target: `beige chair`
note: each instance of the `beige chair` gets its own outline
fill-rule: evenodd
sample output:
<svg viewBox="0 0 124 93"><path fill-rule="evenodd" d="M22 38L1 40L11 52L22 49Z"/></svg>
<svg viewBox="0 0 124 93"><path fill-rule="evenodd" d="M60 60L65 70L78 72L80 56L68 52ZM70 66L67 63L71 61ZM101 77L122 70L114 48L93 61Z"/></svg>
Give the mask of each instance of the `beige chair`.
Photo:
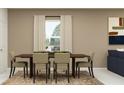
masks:
<svg viewBox="0 0 124 93"><path fill-rule="evenodd" d="M49 71L48 73L50 66L48 58L48 53L42 52L44 53L40 52L38 53L33 53L33 83L35 83L35 72L41 67L42 69L42 66L46 68L46 82L47 84L48 75Z"/></svg>
<svg viewBox="0 0 124 93"><path fill-rule="evenodd" d="M26 68L27 75L28 77L28 62L26 61L16 61L16 58L14 52L11 52L10 54L11 62L11 66L9 78L11 78L12 75L13 77L16 67L23 67L24 71L24 79L25 77L25 70Z"/></svg>
<svg viewBox="0 0 124 93"><path fill-rule="evenodd" d="M53 64L54 70L54 77L56 80L56 84L57 82L57 76L58 68L61 67L61 69L64 65L65 70L66 68L68 79L68 84L70 82L69 79L69 67L70 57L70 53L64 52L57 52L59 53L55 53L54 56L54 66Z"/></svg>
<svg viewBox="0 0 124 93"><path fill-rule="evenodd" d="M34 51L34 53L48 53L49 56L50 52L51 51ZM41 72L41 66L39 66L40 69L37 69L37 76L39 72ZM50 78L50 67L48 73L49 71L48 75L49 80ZM51 64L50 61L49 62L49 66ZM49 61L51 59L48 58ZM36 67L38 68L38 66Z"/></svg>
<svg viewBox="0 0 124 93"><path fill-rule="evenodd" d="M76 76L77 74L78 73L78 78L80 78L80 68L83 67L88 67L89 72L90 76L92 76L94 79L93 67L93 63L94 53L90 53L90 60L86 61L77 61L76 64ZM77 71L78 71L78 72L77 72Z"/></svg>

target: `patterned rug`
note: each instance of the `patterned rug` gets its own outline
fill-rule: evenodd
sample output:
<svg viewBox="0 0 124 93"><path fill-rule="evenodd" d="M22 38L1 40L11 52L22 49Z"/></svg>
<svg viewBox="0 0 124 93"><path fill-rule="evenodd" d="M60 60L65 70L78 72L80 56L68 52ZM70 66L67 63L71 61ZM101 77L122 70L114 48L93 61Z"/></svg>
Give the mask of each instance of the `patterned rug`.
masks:
<svg viewBox="0 0 124 93"><path fill-rule="evenodd" d="M46 82L45 75L43 74L39 74L41 75L36 76L36 80L35 84L33 84L33 79L28 77L27 76L24 80L23 76L23 72L22 71L18 71L20 72L17 72L14 76L10 78L2 84L4 85L102 85L104 84L95 78L92 78L87 71L82 71L80 74L80 78L72 78L74 77L70 76L70 82L69 84L66 76L65 73L58 74L58 78L57 83L55 83L55 79L51 78L52 79L48 79L48 83L46 84Z"/></svg>

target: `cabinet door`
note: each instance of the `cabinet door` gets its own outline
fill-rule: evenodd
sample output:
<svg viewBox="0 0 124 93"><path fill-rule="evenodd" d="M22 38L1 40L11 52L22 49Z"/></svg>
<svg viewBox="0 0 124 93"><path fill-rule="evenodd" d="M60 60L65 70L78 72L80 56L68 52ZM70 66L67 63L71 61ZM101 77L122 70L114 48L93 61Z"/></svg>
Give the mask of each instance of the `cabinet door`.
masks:
<svg viewBox="0 0 124 93"><path fill-rule="evenodd" d="M7 23L8 18L7 13L7 9L4 9L0 8L0 22L5 23Z"/></svg>
<svg viewBox="0 0 124 93"><path fill-rule="evenodd" d="M2 69L2 23L0 21L0 73Z"/></svg>
<svg viewBox="0 0 124 93"><path fill-rule="evenodd" d="M2 22L2 9L0 9L0 22Z"/></svg>
<svg viewBox="0 0 124 93"><path fill-rule="evenodd" d="M7 58L8 53L7 50L8 52L7 47L7 15L6 17L7 13L6 9L0 9L0 72L2 72L6 70L7 68L7 64L8 56Z"/></svg>

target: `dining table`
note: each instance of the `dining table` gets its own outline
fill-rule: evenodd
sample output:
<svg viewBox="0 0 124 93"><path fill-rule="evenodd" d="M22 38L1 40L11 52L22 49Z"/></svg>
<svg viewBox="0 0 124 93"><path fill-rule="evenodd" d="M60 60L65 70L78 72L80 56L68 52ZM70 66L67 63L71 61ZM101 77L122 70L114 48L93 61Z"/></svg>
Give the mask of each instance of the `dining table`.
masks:
<svg viewBox="0 0 124 93"><path fill-rule="evenodd" d="M76 61L75 63L76 58L87 58L90 62L90 56L89 55L78 53L80 54L76 53L70 53L70 58L72 58L72 62L71 60L72 64L72 68L71 66L72 71L72 75L75 79L75 67L76 69L75 65ZM30 66L29 65L30 71L30 78L32 78L33 74L33 53L27 54L29 53L23 53L25 54L21 54L15 55L16 59L17 57L22 58L29 58ZM49 58L54 58L54 53L49 53Z"/></svg>

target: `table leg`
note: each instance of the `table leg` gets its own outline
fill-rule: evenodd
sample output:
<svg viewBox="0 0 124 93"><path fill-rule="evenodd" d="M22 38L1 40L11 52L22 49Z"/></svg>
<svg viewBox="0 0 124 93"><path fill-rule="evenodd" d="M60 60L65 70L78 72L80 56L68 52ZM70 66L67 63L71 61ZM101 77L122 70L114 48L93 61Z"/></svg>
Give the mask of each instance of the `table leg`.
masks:
<svg viewBox="0 0 124 93"><path fill-rule="evenodd" d="M33 61L31 56L30 61L30 78L32 78L33 74Z"/></svg>
<svg viewBox="0 0 124 93"><path fill-rule="evenodd" d="M72 75L75 79L75 58L72 58Z"/></svg>

